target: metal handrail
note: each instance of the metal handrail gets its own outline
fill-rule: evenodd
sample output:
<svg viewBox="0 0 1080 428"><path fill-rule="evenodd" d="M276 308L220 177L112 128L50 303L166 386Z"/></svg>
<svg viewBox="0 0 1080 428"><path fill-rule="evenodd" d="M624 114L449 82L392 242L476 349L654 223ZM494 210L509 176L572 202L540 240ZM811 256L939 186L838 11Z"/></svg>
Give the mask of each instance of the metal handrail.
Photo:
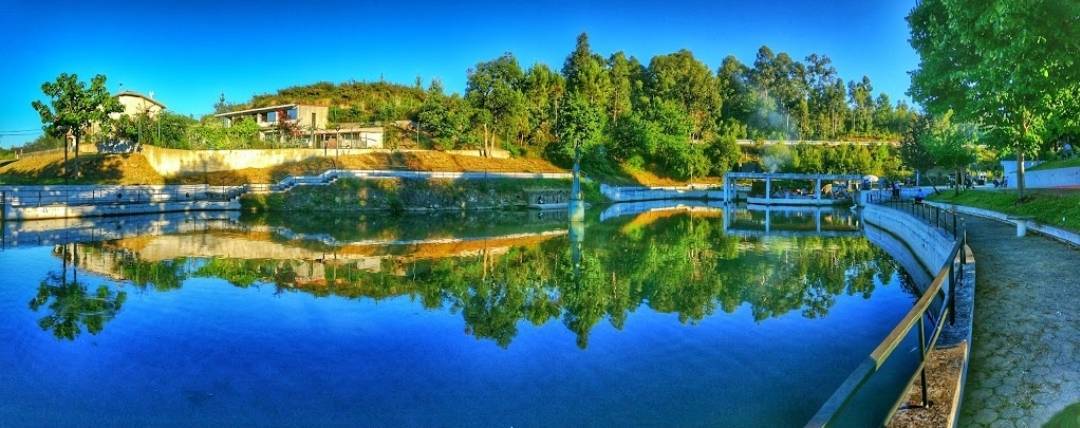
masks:
<svg viewBox="0 0 1080 428"><path fill-rule="evenodd" d="M962 280L965 261L966 233L955 211L946 212L944 218L952 220L942 222L941 210L932 210L916 206L926 204L910 203L910 210L903 200L884 199L870 194L867 202L891 207L907 213L951 234L955 241L944 264L938 271L925 292L890 333L845 380L819 409L805 426L810 427L823 427L832 423L863 385L879 370L915 326L919 327L920 362L911 378L905 385L913 383L916 377L920 377L923 406L928 406L927 387L925 366L928 350L935 346L947 318L951 325L955 320L955 291L957 283ZM906 398L906 387L891 407L883 422L888 421ZM935 318L930 310L931 304L939 295L943 295L944 302ZM929 316L936 321L929 343L926 338L925 319Z"/></svg>

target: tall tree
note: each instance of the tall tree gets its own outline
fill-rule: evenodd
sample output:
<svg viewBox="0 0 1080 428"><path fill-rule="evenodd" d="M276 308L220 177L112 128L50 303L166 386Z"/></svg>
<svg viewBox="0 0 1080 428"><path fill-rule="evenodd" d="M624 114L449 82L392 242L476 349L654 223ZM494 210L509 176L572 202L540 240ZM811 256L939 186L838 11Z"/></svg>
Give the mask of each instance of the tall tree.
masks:
<svg viewBox="0 0 1080 428"><path fill-rule="evenodd" d="M545 145L554 139L559 103L565 91L565 80L547 66L543 64L535 64L525 73L523 88L528 119L528 126L527 135L530 141L539 145Z"/></svg>
<svg viewBox="0 0 1080 428"><path fill-rule="evenodd" d="M925 0L915 6L907 18L911 29L911 44L921 57L919 67L911 73L912 82L909 94L931 113L940 114L952 109L959 120L976 122L987 128L991 137L987 141L1013 153L1017 159L1017 186L1021 201L1025 192L1024 171L1025 156L1036 152L1044 140L1047 121L1074 121L1080 113L1076 96L1080 82L1080 4L1074 0Z"/></svg>
<svg viewBox="0 0 1080 428"><path fill-rule="evenodd" d="M641 65L635 57L627 57L623 52L617 52L609 58L607 63L611 82L611 93L608 107L611 117L611 123L616 126L620 116L630 113L633 103L633 92L641 82L643 73Z"/></svg>
<svg viewBox="0 0 1080 428"><path fill-rule="evenodd" d="M592 104L603 105L609 94L611 83L604 66L605 61L602 57L591 51L587 34L583 33L578 36L574 51L565 60L562 73L566 80L567 92L583 96L586 101Z"/></svg>
<svg viewBox="0 0 1080 428"><path fill-rule="evenodd" d="M50 98L49 105L39 101L33 101L32 106L39 113L45 132L52 136L65 139L69 136L74 139L75 165L75 175L79 176L78 163L80 141L94 123L106 130L105 124L109 121L109 114L123 112L123 107L116 98L112 97L106 87L106 76L97 74L92 80L89 87L74 74L61 73L54 82L42 83L42 92ZM68 157L68 145L64 144L65 168L63 172L66 176L66 165Z"/></svg>
<svg viewBox="0 0 1080 428"><path fill-rule="evenodd" d="M521 117L525 115L525 99L520 89L524 75L515 57L511 53L507 53L494 60L480 63L468 73L465 98L473 108L477 110L473 116L477 126L483 129L483 152L489 156L494 148L494 137L500 130L505 137L515 131L513 127L522 123Z"/></svg>
<svg viewBox="0 0 1080 428"><path fill-rule="evenodd" d="M675 53L653 57L648 68L648 93L652 98L673 102L680 106L691 122L689 133L686 137L690 140L700 140L715 129L714 114L720 110L720 99L715 79L707 66L696 59L689 50L681 50Z"/></svg>

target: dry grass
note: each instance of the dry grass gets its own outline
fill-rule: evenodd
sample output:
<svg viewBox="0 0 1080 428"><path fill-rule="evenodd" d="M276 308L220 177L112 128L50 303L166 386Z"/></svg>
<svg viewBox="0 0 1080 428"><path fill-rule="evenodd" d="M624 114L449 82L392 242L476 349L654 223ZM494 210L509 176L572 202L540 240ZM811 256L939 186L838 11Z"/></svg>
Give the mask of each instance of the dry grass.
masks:
<svg viewBox="0 0 1080 428"><path fill-rule="evenodd" d="M635 182L640 185L647 186L669 187L674 186L686 186L690 181L661 176L653 172L642 169L623 166L621 170ZM695 177L692 183L699 184L720 184L722 180L720 177Z"/></svg>
<svg viewBox="0 0 1080 428"><path fill-rule="evenodd" d="M246 183L273 183L291 175L315 175L330 169L363 169L408 170L451 172L564 172L566 171L544 160L516 158L508 159L497 159L448 154L439 152L376 153L361 155L346 155L338 157L322 157L284 164L269 168L254 168L206 173L195 173L169 178L170 182L194 184L195 183L206 183L218 185L230 185Z"/></svg>
<svg viewBox="0 0 1080 428"><path fill-rule="evenodd" d="M61 172L65 166L63 153L50 153L33 156L28 156L0 167L0 183L7 184L83 184L89 183L130 185L139 184L162 184L166 180L154 170L143 156L139 154L80 154L78 168L81 174L77 179L73 174L65 181ZM74 171L76 163L72 154L66 165L68 172Z"/></svg>

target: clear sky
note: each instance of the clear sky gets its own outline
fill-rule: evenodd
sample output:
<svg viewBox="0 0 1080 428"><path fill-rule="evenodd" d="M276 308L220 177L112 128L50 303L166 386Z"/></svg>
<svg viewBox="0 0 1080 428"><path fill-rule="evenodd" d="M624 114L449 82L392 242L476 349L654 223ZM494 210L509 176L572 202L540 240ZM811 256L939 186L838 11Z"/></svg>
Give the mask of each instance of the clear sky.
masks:
<svg viewBox="0 0 1080 428"><path fill-rule="evenodd" d="M832 1L567 1L563 2L463 1L336 2L332 1L252 2L214 0L111 2L49 0L0 0L0 33L4 37L0 85L0 146L17 145L34 138L35 134L12 135L12 131L40 130L40 120L29 104L42 96L39 85L62 72L76 73L85 81L98 72L107 75L110 91L126 89L152 93L176 113L200 115L209 112L222 92L230 102L247 101L253 94L271 92L279 88L318 81L380 80L412 84L417 76L441 79L450 91L463 91L468 67L508 51L515 54L524 67L540 61L559 69L579 32L588 32L593 49L605 56L620 49L646 63L654 55L686 48L715 70L726 55L733 54L749 65L761 44L800 60L812 52L827 54L845 81L870 76L875 92L886 91L894 101L903 98L909 83L907 72L916 66L918 58L907 42L908 30L904 18L915 1L842 0Z"/></svg>

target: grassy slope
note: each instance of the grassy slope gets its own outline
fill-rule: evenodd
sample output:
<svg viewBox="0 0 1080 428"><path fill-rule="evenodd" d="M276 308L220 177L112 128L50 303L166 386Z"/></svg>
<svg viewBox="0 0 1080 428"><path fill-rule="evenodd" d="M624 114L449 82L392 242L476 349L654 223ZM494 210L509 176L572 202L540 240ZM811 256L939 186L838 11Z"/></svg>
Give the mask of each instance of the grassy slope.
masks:
<svg viewBox="0 0 1080 428"><path fill-rule="evenodd" d="M1080 166L1080 157L1075 157L1068 159L1056 160L1045 162L1028 169L1028 171L1042 170L1051 169L1072 167L1076 167Z"/></svg>
<svg viewBox="0 0 1080 428"><path fill-rule="evenodd" d="M71 176L66 182L70 184L86 184L90 183L131 185L132 184L161 184L165 181L150 165L143 156L138 154L124 155L109 155L93 153L80 155L78 166L81 176L77 178ZM65 181L61 174L64 163L62 153L51 153L26 157L0 166L0 184L64 184ZM68 171L73 171L76 164L72 155L66 164Z"/></svg>
<svg viewBox="0 0 1080 428"><path fill-rule="evenodd" d="M454 172L459 171L520 172L568 172L545 160L531 157L527 158L496 159L457 155L438 152L400 152L318 158L288 163L268 168L253 168L205 173L192 173L174 177L161 177L140 154L120 155L82 154L79 162L82 178L67 181L71 183L130 184L159 184L164 183L230 185L249 183L275 183L290 175L315 175L332 168L413 170ZM60 174L63 157L61 152L28 157L6 164L0 163L0 184L64 184ZM620 165L605 165L604 171L594 171L590 176L606 183L620 185L678 186L686 185L686 181L669 178L647 170ZM714 183L720 180L714 177L696 177L694 183ZM69 170L74 166L74 160L68 160Z"/></svg>
<svg viewBox="0 0 1080 428"><path fill-rule="evenodd" d="M504 159L495 159L470 156L452 155L439 152L407 152L405 153L380 153L309 159L299 162L292 162L268 168L253 168L230 171L188 174L169 178L170 182L191 184L206 183L217 185L228 185L246 183L273 183L291 175L315 175L327 170L336 168L347 169L377 169L457 172L461 171L482 172L567 172L545 160L520 158Z"/></svg>
<svg viewBox="0 0 1080 428"><path fill-rule="evenodd" d="M1002 212L1013 215L1032 216L1039 222L1080 232L1080 191L1074 190L1043 190L1027 191L1031 199L1021 205L1016 205L1017 195L1012 191L964 191L957 197L952 190L929 197L930 200L958 204Z"/></svg>

